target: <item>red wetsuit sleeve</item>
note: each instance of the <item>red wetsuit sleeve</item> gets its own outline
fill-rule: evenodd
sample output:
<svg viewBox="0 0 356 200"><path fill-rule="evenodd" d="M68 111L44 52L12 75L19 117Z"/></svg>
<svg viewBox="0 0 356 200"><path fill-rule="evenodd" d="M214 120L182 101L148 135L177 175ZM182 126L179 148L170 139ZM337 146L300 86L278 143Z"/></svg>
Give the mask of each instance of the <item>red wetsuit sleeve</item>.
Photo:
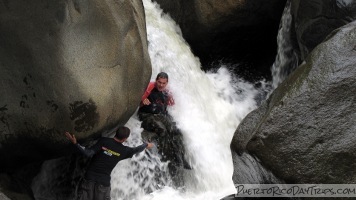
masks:
<svg viewBox="0 0 356 200"><path fill-rule="evenodd" d="M145 93L144 94L141 99L141 103L149 96L151 92L154 88L155 86L155 82L150 82L147 88L146 89Z"/></svg>

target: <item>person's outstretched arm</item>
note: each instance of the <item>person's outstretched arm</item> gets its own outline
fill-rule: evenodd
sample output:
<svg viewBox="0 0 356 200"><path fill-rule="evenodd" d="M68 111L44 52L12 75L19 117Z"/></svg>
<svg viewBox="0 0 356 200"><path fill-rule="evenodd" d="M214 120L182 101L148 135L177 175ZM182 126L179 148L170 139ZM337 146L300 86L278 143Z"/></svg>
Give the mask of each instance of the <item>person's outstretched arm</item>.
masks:
<svg viewBox="0 0 356 200"><path fill-rule="evenodd" d="M82 146L78 143L77 142L76 138L74 134L73 135L68 132L65 132L66 137L72 142L70 143L72 143L77 146L77 147L80 151L83 154L87 157L92 157L96 152L92 149L84 148L86 147Z"/></svg>
<svg viewBox="0 0 356 200"><path fill-rule="evenodd" d="M143 144L133 148L132 147L130 153L128 157L131 157L136 154L141 152L145 149L147 148L148 149L152 148L154 144L152 143L143 143Z"/></svg>

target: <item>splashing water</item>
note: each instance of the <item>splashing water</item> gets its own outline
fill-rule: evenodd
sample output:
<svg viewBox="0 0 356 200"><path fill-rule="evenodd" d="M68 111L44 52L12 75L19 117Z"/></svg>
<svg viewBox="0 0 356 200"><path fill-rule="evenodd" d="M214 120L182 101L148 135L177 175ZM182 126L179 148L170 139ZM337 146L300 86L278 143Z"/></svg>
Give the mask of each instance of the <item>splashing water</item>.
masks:
<svg viewBox="0 0 356 200"><path fill-rule="evenodd" d="M215 72L204 73L201 69L201 65L198 58L193 55L189 47L182 37L180 29L168 15L164 14L157 4L148 0L144 0L150 56L153 69L152 80L158 72L164 71L169 74L169 88L175 99L175 105L168 110L176 122L183 135L187 156L193 168L192 170L186 170L184 176L186 184L184 188L176 188L172 187L166 163L161 162L155 150L141 153L130 160L121 161L112 172L112 199L171 199L175 200L186 199L210 199L215 200L236 192L232 179L233 167L230 148L229 148L232 137L240 121L252 110L256 108L255 96L260 92L251 85L240 79L232 76L226 67L222 66ZM132 133L126 145L136 146L142 143L140 137L141 132L140 123L134 114L126 125L131 129Z"/></svg>
<svg viewBox="0 0 356 200"><path fill-rule="evenodd" d="M280 26L277 37L277 42L278 46L276 58L271 70L273 79L273 89L277 88L278 85L285 80L288 76L298 65L298 56L293 47L292 42L291 33L292 25L291 4L291 0L288 0L284 9L282 17L280 22Z"/></svg>

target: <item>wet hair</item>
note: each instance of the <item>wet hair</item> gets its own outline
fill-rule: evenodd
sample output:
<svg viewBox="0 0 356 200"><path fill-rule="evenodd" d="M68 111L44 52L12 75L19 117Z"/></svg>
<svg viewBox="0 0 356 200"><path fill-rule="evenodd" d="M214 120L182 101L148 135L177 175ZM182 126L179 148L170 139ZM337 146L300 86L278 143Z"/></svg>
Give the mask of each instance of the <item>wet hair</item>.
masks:
<svg viewBox="0 0 356 200"><path fill-rule="evenodd" d="M120 126L116 131L115 137L120 140L127 138L130 136L130 129L124 126Z"/></svg>
<svg viewBox="0 0 356 200"><path fill-rule="evenodd" d="M158 80L160 78L167 79L168 81L168 74L164 72L161 72L157 74L156 80Z"/></svg>

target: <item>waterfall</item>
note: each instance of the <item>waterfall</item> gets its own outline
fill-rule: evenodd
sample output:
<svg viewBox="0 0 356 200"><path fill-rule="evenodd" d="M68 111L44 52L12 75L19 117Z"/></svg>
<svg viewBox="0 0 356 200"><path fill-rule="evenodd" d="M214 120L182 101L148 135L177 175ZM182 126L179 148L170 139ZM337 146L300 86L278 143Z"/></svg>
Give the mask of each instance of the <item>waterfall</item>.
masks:
<svg viewBox="0 0 356 200"><path fill-rule="evenodd" d="M298 66L298 56L293 46L292 29L291 1L292 0L287 0L280 23L277 38L277 54L274 62L271 68L272 74L272 88L268 91L267 98L280 83L285 80L290 73ZM235 164L234 177L234 182L244 184L255 184L278 183L283 183L283 180L279 180L276 176L266 169L261 164L258 158L245 152L241 155L239 155L234 152L234 156L233 154ZM266 95L261 95L264 97Z"/></svg>
<svg viewBox="0 0 356 200"><path fill-rule="evenodd" d="M282 17L280 22L280 26L277 37L277 45L278 45L276 58L271 70L272 70L273 83L272 84L274 90L298 65L298 56L293 47L291 33L292 25L291 4L291 0L288 0L284 9Z"/></svg>
<svg viewBox="0 0 356 200"><path fill-rule="evenodd" d="M150 0L143 0L146 14L146 19L149 49L149 53L153 67L152 80L161 70L169 73L169 82L168 86L175 99L175 105L169 108L169 113L174 119L182 133L188 159L192 166L193 170L185 170L184 175L186 185L182 188L174 188L171 183L171 179L167 170L167 163L161 162L155 149L141 153L133 158L119 162L112 174L112 199L172 199L176 200L185 199L210 199L215 200L236 192L232 179L233 167L231 152L229 147L233 135L240 121L251 111L257 107L255 97L259 95L259 90L255 88L253 84L247 83L243 79L233 76L225 66L217 66L218 70L214 72L203 72L198 58L193 55L189 46L182 37L180 29L170 17L162 12L158 5ZM139 127L141 123L134 114L126 125L131 129L131 136L125 145L136 146L142 143L140 135L143 129Z"/></svg>

